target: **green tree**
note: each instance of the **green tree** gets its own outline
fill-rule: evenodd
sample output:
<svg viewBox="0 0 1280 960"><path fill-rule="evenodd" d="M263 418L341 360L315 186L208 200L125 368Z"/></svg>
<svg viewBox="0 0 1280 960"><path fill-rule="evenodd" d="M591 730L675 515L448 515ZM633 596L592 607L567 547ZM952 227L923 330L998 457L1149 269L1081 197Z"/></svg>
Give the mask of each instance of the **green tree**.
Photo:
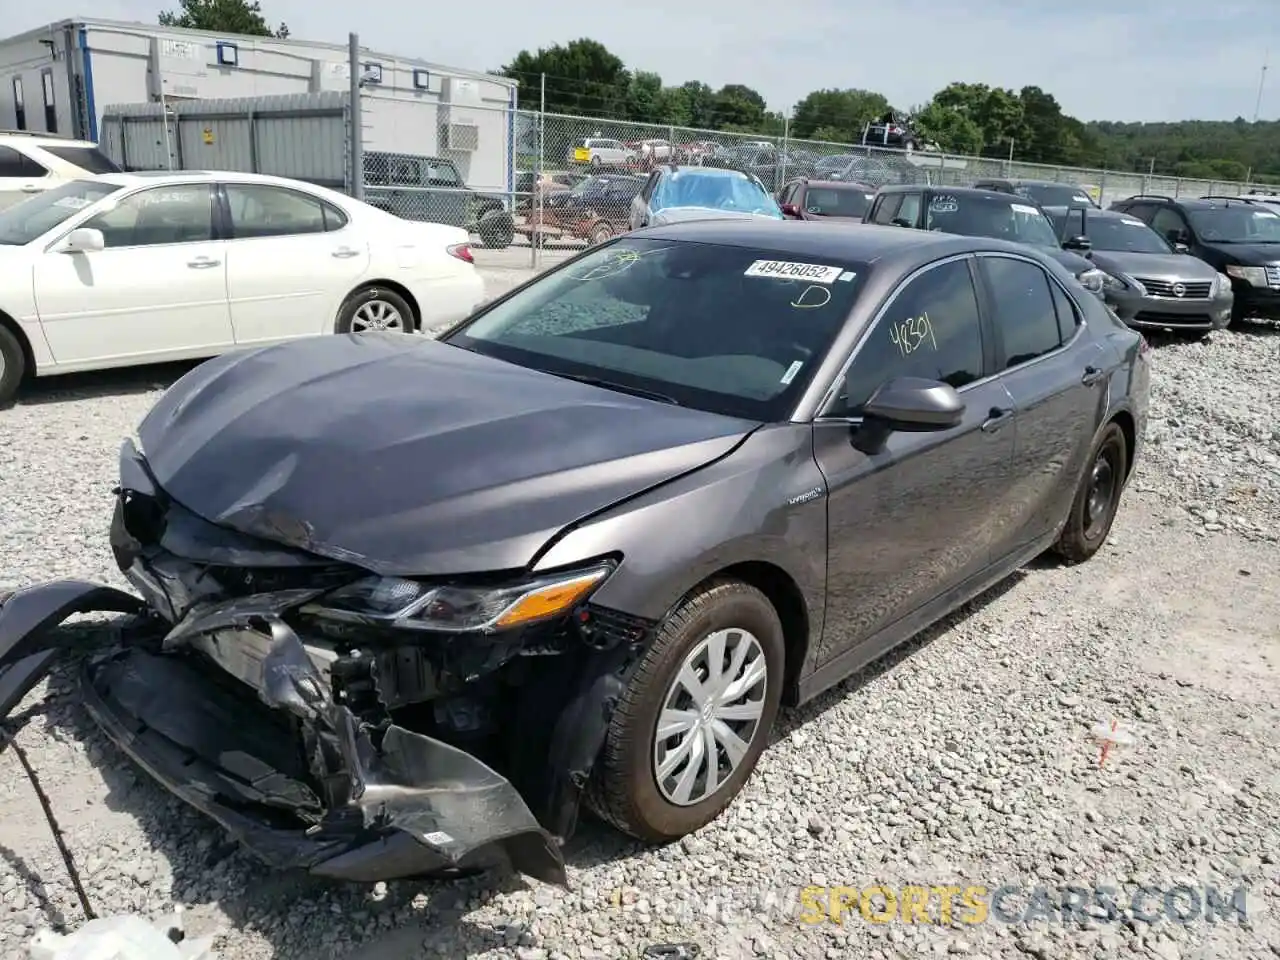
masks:
<svg viewBox="0 0 1280 960"><path fill-rule="evenodd" d="M290 35L287 25L283 21L275 31L269 27L262 13L259 0L179 0L180 12L162 11L158 18L159 25L165 26L212 31L221 33L286 38Z"/></svg>
<svg viewBox="0 0 1280 960"><path fill-rule="evenodd" d="M532 52L522 50L498 72L519 82L520 103L538 104L544 79L547 112L625 118L631 76L622 60L597 41L581 38L564 45L558 44Z"/></svg>
<svg viewBox="0 0 1280 960"><path fill-rule="evenodd" d="M655 124L668 122L666 113L667 103L664 97L664 91L661 77L656 73L638 70L631 74L626 88L625 109L625 119L641 123Z"/></svg>
<svg viewBox="0 0 1280 960"><path fill-rule="evenodd" d="M755 90L742 84L730 84L722 87L715 95L715 111L719 126L749 127L753 128L764 123L767 105L763 97Z"/></svg>
<svg viewBox="0 0 1280 960"><path fill-rule="evenodd" d="M843 131L842 142L859 141L865 124L886 113L891 108L888 101L881 93L860 89L824 89L811 92L795 107L790 127L792 135L800 139L826 139L815 137L816 130L823 129L827 132Z"/></svg>
<svg viewBox="0 0 1280 960"><path fill-rule="evenodd" d="M931 102L939 108L956 112L974 123L981 132L984 153L1000 155L1007 154L1011 143L1017 139L1023 119L1023 106L1017 94L1008 89L979 84L953 82L936 93Z"/></svg>
<svg viewBox="0 0 1280 960"><path fill-rule="evenodd" d="M942 151L968 156L977 156L981 154L984 144L983 131L976 121L961 111L940 106L935 100L913 111L912 124L914 131L925 140L936 142Z"/></svg>
<svg viewBox="0 0 1280 960"><path fill-rule="evenodd" d="M678 89L688 111L688 125L696 129L711 130L717 129L719 119L717 115L718 103L716 94L708 84L697 81L690 81L685 83Z"/></svg>

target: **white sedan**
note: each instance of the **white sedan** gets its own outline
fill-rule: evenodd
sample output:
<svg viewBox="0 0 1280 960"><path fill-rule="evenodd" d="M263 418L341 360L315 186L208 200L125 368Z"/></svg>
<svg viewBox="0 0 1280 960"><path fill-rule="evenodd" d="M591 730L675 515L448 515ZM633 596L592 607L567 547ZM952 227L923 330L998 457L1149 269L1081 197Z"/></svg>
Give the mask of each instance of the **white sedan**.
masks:
<svg viewBox="0 0 1280 960"><path fill-rule="evenodd" d="M261 346L307 336L375 330L421 331L463 318L484 299L483 281L474 266L467 233L462 228L400 219L340 193L289 179L239 173L169 172L107 174L70 181L0 212L0 404L12 398L24 377L209 357L237 348Z"/></svg>

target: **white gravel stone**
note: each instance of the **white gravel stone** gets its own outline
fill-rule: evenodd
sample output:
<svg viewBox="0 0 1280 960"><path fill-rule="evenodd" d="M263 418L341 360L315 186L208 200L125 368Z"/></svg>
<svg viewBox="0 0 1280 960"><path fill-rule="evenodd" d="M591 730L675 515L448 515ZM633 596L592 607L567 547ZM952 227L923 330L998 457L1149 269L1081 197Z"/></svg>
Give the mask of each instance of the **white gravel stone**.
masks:
<svg viewBox="0 0 1280 960"><path fill-rule="evenodd" d="M1280 954L1280 781L1278 777L1280 662L1280 330L1263 328L1157 346L1150 440L1106 550L1079 568L1039 562L865 674L780 719L777 737L741 796L719 820L677 845L646 850L587 820L568 850L572 892L495 876L437 884L333 885L261 869L207 821L151 783L97 733L62 673L48 681L49 699L18 736L43 779L98 912L159 916L182 904L189 934L222 933L217 947L225 960L279 957L511 957L535 960L635 957L648 943L697 943L704 958L1129 957L1231 960ZM41 382L0 416L0 583L17 586L69 575L121 584L106 543L118 446L181 368L168 367ZM842 924L802 922L798 891L805 886L1090 886L1115 885L1126 908L1136 885L1212 884L1228 893L1241 883L1249 888L1248 923L1148 922L1131 911L1111 923L1099 907L1087 927L1041 920L1029 925L869 923L853 903ZM60 917L76 925L80 910L30 787L10 752L0 782L0 957L18 957L35 928ZM1101 767L1095 727L1114 721L1125 733Z"/></svg>

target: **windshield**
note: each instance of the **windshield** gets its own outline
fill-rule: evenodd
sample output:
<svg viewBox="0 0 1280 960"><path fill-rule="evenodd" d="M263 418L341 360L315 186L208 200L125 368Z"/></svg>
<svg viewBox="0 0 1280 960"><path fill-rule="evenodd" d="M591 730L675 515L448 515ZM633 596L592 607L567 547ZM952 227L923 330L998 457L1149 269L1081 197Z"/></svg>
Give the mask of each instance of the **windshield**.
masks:
<svg viewBox="0 0 1280 960"><path fill-rule="evenodd" d="M1202 241L1221 243L1280 243L1280 215L1275 212L1254 207L1238 206L1217 208L1188 209L1188 215L1192 226Z"/></svg>
<svg viewBox="0 0 1280 960"><path fill-rule="evenodd" d="M0 212L0 245L25 245L53 229L70 217L107 196L122 189L120 185L89 180L72 180L36 195Z"/></svg>
<svg viewBox="0 0 1280 960"><path fill-rule="evenodd" d="M805 211L813 215L852 218L862 218L868 208L872 195L861 189L849 188L824 188L809 187L804 196Z"/></svg>
<svg viewBox="0 0 1280 960"><path fill-rule="evenodd" d="M445 341L462 348L559 375L600 380L625 392L648 392L680 404L716 413L764 421L785 420L846 320L864 284L866 265L824 258L815 263L797 263L795 257L773 250L713 244L625 237L548 272L506 300L490 307Z"/></svg>
<svg viewBox="0 0 1280 960"><path fill-rule="evenodd" d="M775 200L758 182L740 175L709 174L695 169L677 171L661 179L652 198L651 207L654 212L677 207L699 207L769 215L781 219L781 213Z"/></svg>
<svg viewBox="0 0 1280 960"><path fill-rule="evenodd" d="M1093 215L1086 218L1086 235L1090 241L1091 248L1098 251L1166 254L1174 252L1167 242L1144 222L1134 217ZM1081 235L1081 216L1079 212L1054 214L1053 219L1058 235L1067 238Z"/></svg>
<svg viewBox="0 0 1280 960"><path fill-rule="evenodd" d="M1060 185L1052 184L1016 184L1014 188L1016 194L1032 200L1043 206L1059 206L1068 207L1084 205L1094 206L1092 200L1082 188L1067 184Z"/></svg>
<svg viewBox="0 0 1280 960"><path fill-rule="evenodd" d="M1036 207L1018 202L1014 199L959 194L953 195L937 193L931 199L927 214L926 228L959 235L996 238L1040 247L1061 248L1056 233L1048 218Z"/></svg>

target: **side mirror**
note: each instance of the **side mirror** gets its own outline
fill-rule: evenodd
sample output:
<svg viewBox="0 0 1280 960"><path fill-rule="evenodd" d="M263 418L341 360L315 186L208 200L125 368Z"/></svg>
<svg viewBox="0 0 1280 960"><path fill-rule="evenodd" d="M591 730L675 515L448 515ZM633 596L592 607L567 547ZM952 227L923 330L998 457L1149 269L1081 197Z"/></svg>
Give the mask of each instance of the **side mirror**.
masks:
<svg viewBox="0 0 1280 960"><path fill-rule="evenodd" d="M1091 249L1091 242L1087 236L1079 235L1065 240L1062 245L1064 249L1078 251L1087 251Z"/></svg>
<svg viewBox="0 0 1280 960"><path fill-rule="evenodd" d="M784 216L796 217L800 216L798 207L794 204L786 203L779 206Z"/></svg>
<svg viewBox="0 0 1280 960"><path fill-rule="evenodd" d="M896 217L891 220L891 224L901 227L910 228L914 225L911 222L903 218L896 218Z"/></svg>
<svg viewBox="0 0 1280 960"><path fill-rule="evenodd" d="M891 430L902 432L929 432L949 429L960 424L965 410L965 404L953 387L940 381L910 377L900 377L882 384L863 405L860 411L865 421L878 421Z"/></svg>
<svg viewBox="0 0 1280 960"><path fill-rule="evenodd" d="M105 240L101 230L89 228L76 228L69 233L58 248L58 252L65 253L84 253L105 250Z"/></svg>
<svg viewBox="0 0 1280 960"><path fill-rule="evenodd" d="M1190 247L1184 242L1179 241L1173 244L1176 253L1183 254L1190 254Z"/></svg>

